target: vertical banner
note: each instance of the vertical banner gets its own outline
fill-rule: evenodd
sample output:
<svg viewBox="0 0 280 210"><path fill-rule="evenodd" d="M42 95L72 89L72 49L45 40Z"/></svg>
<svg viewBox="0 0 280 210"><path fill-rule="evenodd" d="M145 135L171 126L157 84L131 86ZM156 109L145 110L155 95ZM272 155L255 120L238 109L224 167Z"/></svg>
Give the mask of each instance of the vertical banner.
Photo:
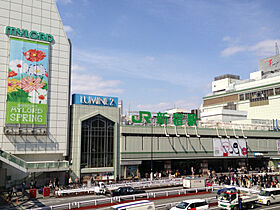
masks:
<svg viewBox="0 0 280 210"><path fill-rule="evenodd" d="M48 82L49 60L49 45L45 43L28 40L13 38L11 36L10 41L9 68L8 71L8 80L6 110L6 124L29 124L46 125L47 121L47 102Z"/></svg>
<svg viewBox="0 0 280 210"><path fill-rule="evenodd" d="M214 156L222 156L226 157L231 156L246 156L247 154L246 140L242 139L225 139L215 138L217 139L213 139L213 144Z"/></svg>

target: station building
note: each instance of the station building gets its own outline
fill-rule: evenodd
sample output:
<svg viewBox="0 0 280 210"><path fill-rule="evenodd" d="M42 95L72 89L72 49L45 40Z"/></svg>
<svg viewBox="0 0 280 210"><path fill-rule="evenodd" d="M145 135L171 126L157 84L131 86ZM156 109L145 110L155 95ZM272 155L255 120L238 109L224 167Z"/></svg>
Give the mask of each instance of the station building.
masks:
<svg viewBox="0 0 280 210"><path fill-rule="evenodd" d="M71 43L66 35L54 0L0 0L0 148L0 186L11 185L15 180L19 184L27 177L38 180L38 185L57 178L63 184L69 177L75 178L93 177L97 179L135 178L144 177L151 172L174 172L178 169L181 174L204 173L211 169L221 172L226 171L228 167L268 167L278 168L279 142L280 135L273 127L271 120L279 117L277 106L279 98L278 66L279 56L260 60L260 71L252 74L250 80L241 81L238 76L228 75L214 79L212 96L205 97L200 116L195 117L185 110L175 110L167 112L163 122L158 119L163 113L151 113L145 110L131 117L123 116L120 100L116 97L74 94L71 107L69 105L70 98L71 58ZM182 116L180 123L174 121L178 116ZM190 119L195 120L194 124L190 124Z"/></svg>
<svg viewBox="0 0 280 210"><path fill-rule="evenodd" d="M0 0L0 122L0 185L10 184L16 180L21 184L24 178L32 173L33 179L38 179L38 185L57 177L63 184L66 172L69 168L69 163L66 159L68 153L69 125L69 107L71 44L66 35L54 0Z"/></svg>
<svg viewBox="0 0 280 210"><path fill-rule="evenodd" d="M92 176L97 179L106 179L108 174L112 178L120 177L125 179L149 176L151 172L174 173L178 170L181 174L206 173L210 169L220 172L228 171L228 168L238 168L247 167L254 170L269 167L278 171L280 163L279 152L280 146L278 129L273 124L273 119L279 118L280 113L277 105L280 101L279 97L280 79L279 67L280 55L269 57L259 61L259 71L251 74L249 80L240 80L240 76L228 75L216 77L212 84L212 95L203 98L204 102L201 108L201 114L196 119L196 124L188 125L188 114L186 110L178 109L166 111L166 123L159 122L158 118L162 113L153 113L146 111L141 111L133 116L123 117L119 107L110 107L107 99L102 97L78 95L74 96L71 112L71 131L72 135L70 146L71 153L72 171L81 178L85 176ZM180 126L174 120L179 113L182 117ZM111 131L106 128L107 122L111 127ZM114 147L106 152L106 147L110 148Z"/></svg>

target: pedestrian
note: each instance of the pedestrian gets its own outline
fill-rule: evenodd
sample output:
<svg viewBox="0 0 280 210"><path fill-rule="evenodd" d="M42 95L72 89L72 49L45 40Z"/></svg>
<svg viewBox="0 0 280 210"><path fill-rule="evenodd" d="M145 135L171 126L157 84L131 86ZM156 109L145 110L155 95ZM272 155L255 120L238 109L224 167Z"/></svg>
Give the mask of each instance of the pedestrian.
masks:
<svg viewBox="0 0 280 210"><path fill-rule="evenodd" d="M238 202L239 210L243 209L242 208L242 198L241 200L239 193L238 195Z"/></svg>
<svg viewBox="0 0 280 210"><path fill-rule="evenodd" d="M22 198L25 194L25 187L26 185L24 181L22 184Z"/></svg>
<svg viewBox="0 0 280 210"><path fill-rule="evenodd" d="M17 195L17 191L15 185L12 189L12 195L18 196Z"/></svg>

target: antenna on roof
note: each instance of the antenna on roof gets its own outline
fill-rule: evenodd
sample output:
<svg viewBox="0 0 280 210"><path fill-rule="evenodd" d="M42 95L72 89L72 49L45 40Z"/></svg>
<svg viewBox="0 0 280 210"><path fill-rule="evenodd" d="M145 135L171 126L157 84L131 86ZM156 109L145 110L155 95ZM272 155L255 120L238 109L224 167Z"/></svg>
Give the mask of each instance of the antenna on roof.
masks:
<svg viewBox="0 0 280 210"><path fill-rule="evenodd" d="M279 48L277 42L275 42L275 47L276 55L279 55Z"/></svg>

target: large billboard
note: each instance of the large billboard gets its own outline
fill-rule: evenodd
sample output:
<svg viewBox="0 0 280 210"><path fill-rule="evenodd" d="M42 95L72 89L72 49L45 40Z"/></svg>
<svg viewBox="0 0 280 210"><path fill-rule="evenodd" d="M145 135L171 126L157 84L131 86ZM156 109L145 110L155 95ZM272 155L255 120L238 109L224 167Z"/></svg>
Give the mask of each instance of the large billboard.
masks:
<svg viewBox="0 0 280 210"><path fill-rule="evenodd" d="M213 144L214 156L222 156L226 157L233 156L247 156L247 149L246 140L244 139L228 139L217 138L213 139Z"/></svg>
<svg viewBox="0 0 280 210"><path fill-rule="evenodd" d="M10 47L8 76L6 112L6 125L13 124L24 124L47 125L47 107L49 60L49 44L47 43L21 39L10 37Z"/></svg>

